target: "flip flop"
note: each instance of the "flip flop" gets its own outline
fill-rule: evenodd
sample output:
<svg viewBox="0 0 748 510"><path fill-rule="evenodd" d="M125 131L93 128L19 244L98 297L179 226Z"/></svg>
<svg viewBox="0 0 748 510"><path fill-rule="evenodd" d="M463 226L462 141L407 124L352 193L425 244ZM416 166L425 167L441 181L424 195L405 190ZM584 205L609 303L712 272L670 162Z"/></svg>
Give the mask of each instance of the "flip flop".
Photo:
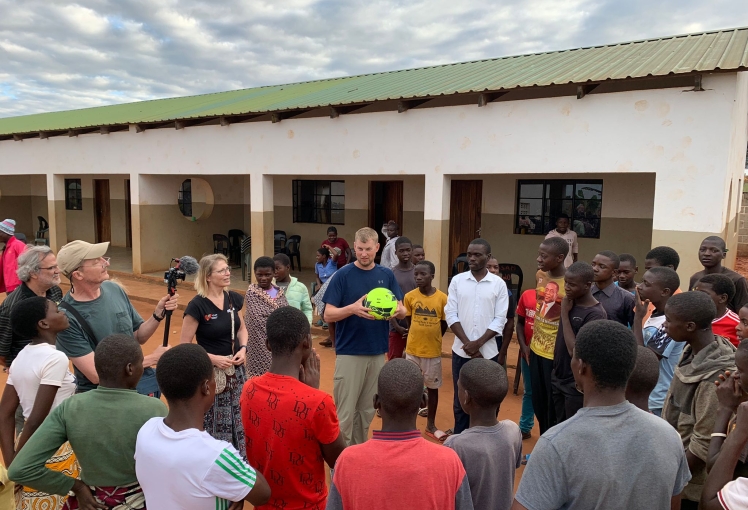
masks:
<svg viewBox="0 0 748 510"><path fill-rule="evenodd" d="M449 434L448 434L443 431L437 429L435 432L425 431L423 432L427 435L426 436L432 439L441 443L443 443L449 436Z"/></svg>
<svg viewBox="0 0 748 510"><path fill-rule="evenodd" d="M418 412L418 416L423 417L427 417L428 415L428 407L423 407L425 408L420 408Z"/></svg>

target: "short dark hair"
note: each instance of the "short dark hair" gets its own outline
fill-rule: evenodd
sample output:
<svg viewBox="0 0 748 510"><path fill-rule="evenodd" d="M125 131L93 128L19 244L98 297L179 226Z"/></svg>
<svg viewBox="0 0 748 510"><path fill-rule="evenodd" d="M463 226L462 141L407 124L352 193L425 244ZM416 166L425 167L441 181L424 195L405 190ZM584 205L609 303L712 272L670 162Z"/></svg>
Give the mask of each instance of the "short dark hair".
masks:
<svg viewBox="0 0 748 510"><path fill-rule="evenodd" d="M505 369L495 361L483 358L471 359L460 368L459 378L462 385L479 407L484 408L498 408L506 396L508 391L508 380Z"/></svg>
<svg viewBox="0 0 748 510"><path fill-rule="evenodd" d="M721 247L722 251L725 252L727 251L725 240L718 236L707 236L702 242L702 244L707 241L714 243Z"/></svg>
<svg viewBox="0 0 748 510"><path fill-rule="evenodd" d="M46 318L48 307L50 302L46 297L34 296L16 303L10 314L10 320L13 333L22 339L29 340L36 338L38 335L38 323Z"/></svg>
<svg viewBox="0 0 748 510"><path fill-rule="evenodd" d="M671 314L682 320L690 322L694 322L699 329L705 329L711 327L712 322L716 317L716 306L710 297L702 292L692 291L678 294L671 297L668 301L666 307L667 313Z"/></svg>
<svg viewBox="0 0 748 510"><path fill-rule="evenodd" d="M556 216L556 221L560 220L558 219L563 219L570 220L570 218L568 214L564 213L561 213Z"/></svg>
<svg viewBox="0 0 748 510"><path fill-rule="evenodd" d="M649 273L655 276L655 280L660 287L670 289L672 295L680 287L680 279L676 271L668 267L662 266L656 266L647 271Z"/></svg>
<svg viewBox="0 0 748 510"><path fill-rule="evenodd" d="M329 233L333 233L337 234L338 232L336 227L335 226L332 226L328 227L327 231L328 235Z"/></svg>
<svg viewBox="0 0 748 510"><path fill-rule="evenodd" d="M273 258L274 262L278 262L282 264L283 266L288 267L292 264L291 263L290 259L287 254L281 253L277 253L279 254L275 254Z"/></svg>
<svg viewBox="0 0 748 510"><path fill-rule="evenodd" d="M568 243L565 239L558 237L553 237L545 239L540 244L550 248L552 252L558 255L562 255L567 256L569 252L569 247Z"/></svg>
<svg viewBox="0 0 748 510"><path fill-rule="evenodd" d="M624 254L619 255L619 262L629 261L635 268L637 266L637 262L635 257L633 255L626 253L622 253Z"/></svg>
<svg viewBox="0 0 748 510"><path fill-rule="evenodd" d="M331 256L330 251L328 248L324 247L321 247L317 249L317 253L329 258Z"/></svg>
<svg viewBox="0 0 748 510"><path fill-rule="evenodd" d="M413 362L401 358L397 358L387 362L381 370L378 378L377 391L381 405L388 415L395 416L417 416L423 394L423 376L419 367Z"/></svg>
<svg viewBox="0 0 748 510"><path fill-rule="evenodd" d="M188 400L194 396L203 382L207 379L213 378L213 365L205 349L199 345L190 343L178 345L165 352L159 360L156 375L159 388L168 401L179 401Z"/></svg>
<svg viewBox="0 0 748 510"><path fill-rule="evenodd" d="M427 260L422 261L415 265L418 266L426 266L429 270L431 275L435 275L435 265L431 262Z"/></svg>
<svg viewBox="0 0 748 510"><path fill-rule="evenodd" d="M412 248L412 244L410 240L410 239L404 236L400 236L395 242L395 249L399 248L402 244L411 244L411 248Z"/></svg>
<svg viewBox="0 0 748 510"><path fill-rule="evenodd" d="M656 354L649 348L641 345L637 347L637 355L634 369L629 378L627 386L627 390L637 395L649 395L654 389L657 384L659 377L659 361Z"/></svg>
<svg viewBox="0 0 748 510"><path fill-rule="evenodd" d="M621 389L626 387L629 378L634 369L637 356L637 343L631 330L619 323L609 320L600 320L587 323L582 327L576 337L575 350L576 357L589 365L597 387L601 389Z"/></svg>
<svg viewBox="0 0 748 510"><path fill-rule="evenodd" d="M392 220L387 223L388 226L393 226L399 229L399 227L398 223L393 220Z"/></svg>
<svg viewBox="0 0 748 510"><path fill-rule="evenodd" d="M711 285L713 291L718 295L727 295L727 301L730 302L733 298L736 292L735 285L729 277L723 274L717 273L712 274L708 274L702 277L699 281L699 283L703 283Z"/></svg>
<svg viewBox="0 0 748 510"><path fill-rule="evenodd" d="M114 334L106 337L96 346L94 354L94 360L95 368L100 380L114 381L122 379L126 365L131 364L135 364L143 360L143 353L140 344L132 337L122 334Z"/></svg>
<svg viewBox="0 0 748 510"><path fill-rule="evenodd" d="M418 249L423 249L423 246L419 244L413 244L412 246L413 250Z"/></svg>
<svg viewBox="0 0 748 510"><path fill-rule="evenodd" d="M582 277L585 281L590 282L594 282L594 271L591 265L586 262L582 261L577 261L572 264L567 268L566 273L567 275L578 276Z"/></svg>
<svg viewBox="0 0 748 510"><path fill-rule="evenodd" d="M486 250L486 254L490 254L491 252L491 247L489 243L485 239L481 238L476 238L469 243L469 245L478 245L483 246Z"/></svg>
<svg viewBox="0 0 748 510"><path fill-rule="evenodd" d="M285 306L273 311L268 318L266 325L268 346L273 355L290 355L310 332L310 326L309 321L305 314L299 310L289 306Z"/></svg>
<svg viewBox="0 0 748 510"><path fill-rule="evenodd" d="M612 251L605 250L599 252L597 254L609 259L612 263L614 269L619 269L621 259L617 254Z"/></svg>
<svg viewBox="0 0 748 510"><path fill-rule="evenodd" d="M680 258L676 250L667 246L660 246L654 248L647 253L645 259L656 261L660 266L673 266L673 269L677 270L680 262Z"/></svg>
<svg viewBox="0 0 748 510"><path fill-rule="evenodd" d="M275 270L275 266L274 262L272 258L266 256L262 256L257 258L254 263L253 270L254 272L261 268L268 268L274 271Z"/></svg>

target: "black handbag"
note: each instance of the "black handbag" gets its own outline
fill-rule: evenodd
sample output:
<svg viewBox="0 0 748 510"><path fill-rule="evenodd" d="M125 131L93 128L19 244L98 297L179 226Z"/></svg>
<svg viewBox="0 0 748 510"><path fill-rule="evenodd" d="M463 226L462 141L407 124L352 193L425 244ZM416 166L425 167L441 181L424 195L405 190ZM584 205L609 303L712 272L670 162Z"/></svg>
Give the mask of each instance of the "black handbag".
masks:
<svg viewBox="0 0 748 510"><path fill-rule="evenodd" d="M156 378L156 370L151 367L145 367L143 374L136 388L137 392L140 394L157 398L160 398L161 394ZM92 329L88 323L76 309L69 302L61 301L58 306L71 313L87 335L93 340L95 344L99 344Z"/></svg>

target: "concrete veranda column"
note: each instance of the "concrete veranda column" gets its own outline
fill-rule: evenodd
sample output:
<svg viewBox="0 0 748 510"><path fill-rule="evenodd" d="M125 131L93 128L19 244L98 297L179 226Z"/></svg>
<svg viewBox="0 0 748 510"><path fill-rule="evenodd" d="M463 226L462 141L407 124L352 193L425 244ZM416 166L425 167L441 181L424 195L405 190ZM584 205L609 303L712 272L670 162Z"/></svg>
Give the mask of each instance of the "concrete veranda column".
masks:
<svg viewBox="0 0 748 510"><path fill-rule="evenodd" d="M65 187L64 176L49 173L46 177L47 185L48 215L50 247L56 253L68 242L67 237L67 230L65 200Z"/></svg>
<svg viewBox="0 0 748 510"><path fill-rule="evenodd" d="M251 238L252 244L251 251L253 264L256 258L263 256L273 257L274 253L274 209L273 186L273 176L253 173L250 177L250 186ZM256 281L252 275L252 281Z"/></svg>
<svg viewBox="0 0 748 510"><path fill-rule="evenodd" d="M133 274L142 274L141 242L140 201L140 175L137 173L131 173L130 176L131 224L132 242L132 256Z"/></svg>
<svg viewBox="0 0 748 510"><path fill-rule="evenodd" d="M448 258L449 248L449 228L451 185L451 179L441 174L426 174L425 179L424 224L423 245L428 260L434 263L436 270L434 285L446 294L448 286L449 262Z"/></svg>

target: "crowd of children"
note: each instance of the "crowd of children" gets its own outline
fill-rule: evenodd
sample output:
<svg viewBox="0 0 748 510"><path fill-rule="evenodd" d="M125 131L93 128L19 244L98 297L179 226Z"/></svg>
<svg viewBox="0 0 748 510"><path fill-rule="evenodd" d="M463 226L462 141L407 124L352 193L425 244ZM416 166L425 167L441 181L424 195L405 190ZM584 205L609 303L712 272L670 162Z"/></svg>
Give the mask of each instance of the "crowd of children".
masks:
<svg viewBox="0 0 748 510"><path fill-rule="evenodd" d="M10 318L14 335L27 343L13 362L0 406L0 444L10 480L22 489L15 496L19 508L240 510L246 501L259 508L298 509L509 509L748 508L748 376L748 286L744 277L722 266L726 246L720 238L706 237L697 252L704 269L691 278L686 292L680 292L679 255L671 247L656 247L647 254L639 283L637 262L631 255L600 251L588 262L578 260L578 240L564 216L539 246L534 287L516 296L510 292L487 240L475 238L467 248L468 271L452 277L447 294L434 286L435 269L421 246L402 236L393 221L386 226L388 268L374 263L379 235L369 228L356 232L355 254L332 226L316 255L317 305L337 353L333 396L320 390L320 357L312 346L310 298L289 274L287 257L276 255L272 288L290 304L268 310L262 341L270 355L268 368L243 382L238 399L242 445L218 435L218 424L236 419L217 410L217 356L189 339L161 355L155 377L167 404L134 391L144 371L144 357L138 342L129 335L110 335L97 344L94 354L97 388L78 395L64 354L55 348L57 335L69 327L68 316L46 297L32 297L15 303ZM516 328L525 391L518 420L497 419L508 388L506 351ZM452 330L453 426L443 430L435 424L442 380L442 340L448 328ZM380 286L389 287L399 304L390 321L374 323L360 296ZM536 418L541 433L515 494L515 473L524 460L522 442L530 437ZM221 298L227 274L208 264L202 274ZM367 438L374 412L382 418L382 428ZM21 407L26 423L17 438L15 412ZM418 414L426 417L425 439L415 424ZM244 348L248 338L239 325L238 341ZM325 466L330 467L331 485L327 487Z"/></svg>

